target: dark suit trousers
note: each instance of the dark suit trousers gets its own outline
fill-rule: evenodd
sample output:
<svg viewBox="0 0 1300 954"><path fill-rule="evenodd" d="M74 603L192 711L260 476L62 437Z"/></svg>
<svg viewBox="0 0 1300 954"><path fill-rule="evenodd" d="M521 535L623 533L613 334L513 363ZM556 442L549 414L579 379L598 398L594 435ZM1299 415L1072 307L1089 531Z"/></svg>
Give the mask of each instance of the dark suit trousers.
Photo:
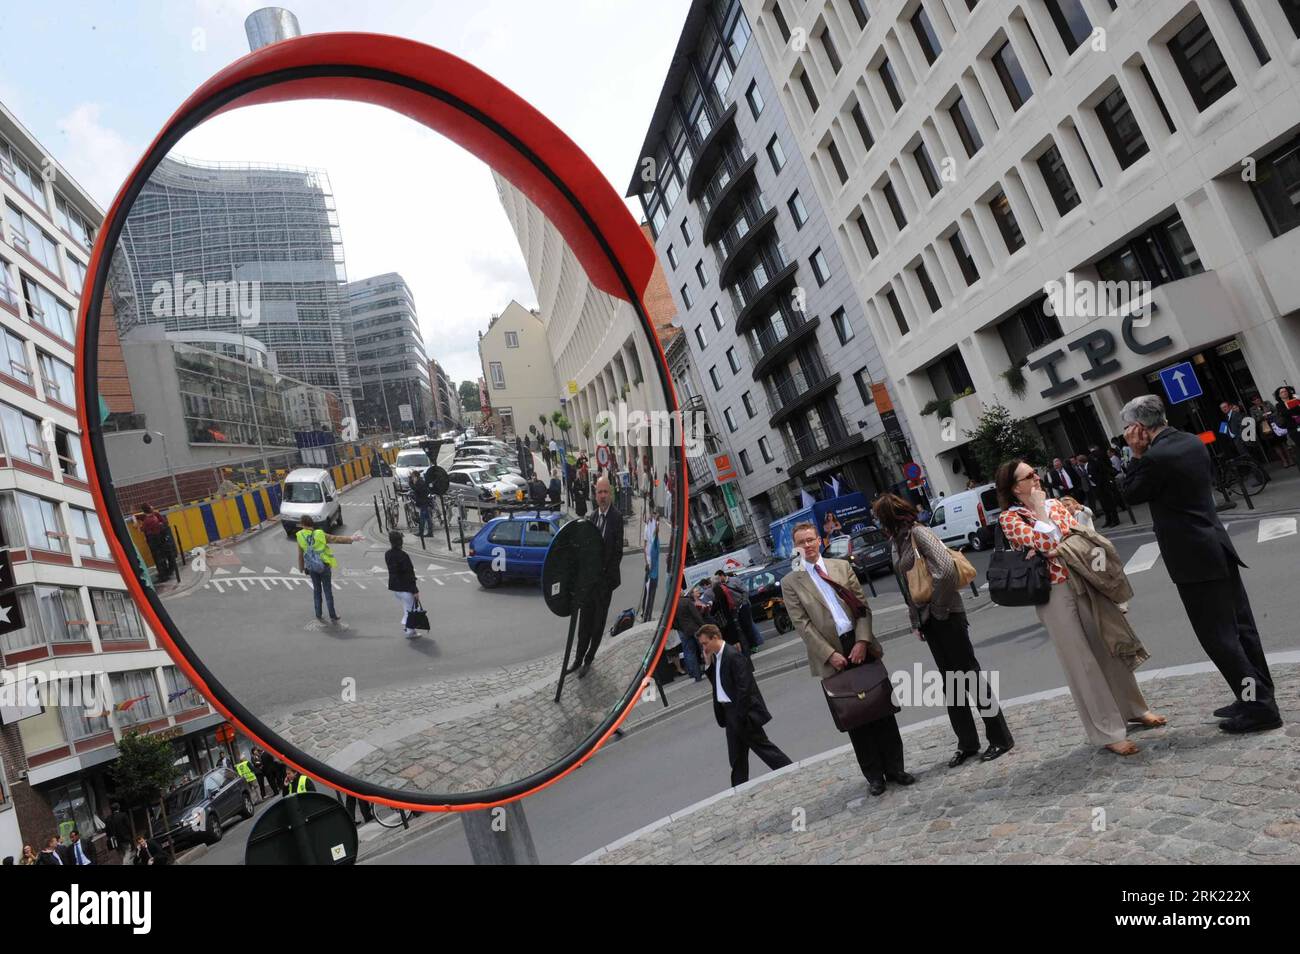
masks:
<svg viewBox="0 0 1300 954"><path fill-rule="evenodd" d="M773 743L767 737L762 727L744 726L734 726L729 724L726 729L729 761L731 766L731 785L735 787L749 781L749 754L751 750L772 770L791 764L791 760Z"/></svg>
<svg viewBox="0 0 1300 954"><path fill-rule="evenodd" d="M1254 718L1272 718L1278 715L1272 678L1264 654L1247 593L1240 575L1240 568L1230 561L1229 579L1176 585L1197 638L1206 653L1225 679L1239 702L1244 690L1251 686L1254 701L1247 703L1244 714Z"/></svg>
<svg viewBox="0 0 1300 954"><path fill-rule="evenodd" d="M581 611L582 618L579 627L577 652L573 664L581 662L589 664L593 661L606 629L608 613L613 591L602 580L593 594L592 603Z"/></svg>
<svg viewBox="0 0 1300 954"><path fill-rule="evenodd" d="M885 718L869 723L847 732L863 775L869 781L882 781L885 775L904 772L904 759L903 744L895 715L891 714ZM842 652L846 659L856 639L852 632L840 637Z"/></svg>
<svg viewBox="0 0 1300 954"><path fill-rule="evenodd" d="M982 674L969 637L968 621L964 613L952 613L945 621L931 617L921 627L938 669L945 677L945 694L949 683L949 677L970 674L970 680L958 680L953 683L958 697L946 699L948 714L961 751L970 752L980 750L979 738L970 707L995 700ZM996 714L983 716L988 743L1008 748L1014 742L1002 711L998 705ZM977 676L982 700L971 698L966 690L974 687Z"/></svg>

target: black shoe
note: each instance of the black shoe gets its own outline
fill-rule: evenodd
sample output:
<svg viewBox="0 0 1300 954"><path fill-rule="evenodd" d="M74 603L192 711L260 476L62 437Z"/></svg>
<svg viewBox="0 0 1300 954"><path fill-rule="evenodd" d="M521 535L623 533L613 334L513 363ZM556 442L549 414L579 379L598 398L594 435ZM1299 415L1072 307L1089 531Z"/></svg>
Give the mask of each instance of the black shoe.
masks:
<svg viewBox="0 0 1300 954"><path fill-rule="evenodd" d="M902 786L908 786L914 784L917 780L913 775L905 771L894 773L887 773L888 779Z"/></svg>
<svg viewBox="0 0 1300 954"><path fill-rule="evenodd" d="M1262 718L1258 718L1242 715L1237 715L1219 724L1220 729L1231 734L1241 734L1259 731L1265 731L1282 727L1282 721L1279 716L1273 715Z"/></svg>
<svg viewBox="0 0 1300 954"><path fill-rule="evenodd" d="M1014 743L1004 746L997 745L990 743L980 757L981 762L990 762L1000 757L1012 748Z"/></svg>
<svg viewBox="0 0 1300 954"><path fill-rule="evenodd" d="M869 783L869 791L871 796L876 797L883 795L886 789L885 781L882 778L877 780L871 780Z"/></svg>
<svg viewBox="0 0 1300 954"><path fill-rule="evenodd" d="M591 664L590 662L585 662L581 667L578 673L578 678L580 679L584 678L589 673Z"/></svg>
<svg viewBox="0 0 1300 954"><path fill-rule="evenodd" d="M978 750L968 751L959 749L948 762L948 768L954 768L959 767L967 760L976 756L979 754Z"/></svg>
<svg viewBox="0 0 1300 954"><path fill-rule="evenodd" d="M1240 714L1242 709L1243 704L1239 701L1235 701L1228 705L1221 707L1213 712L1214 718L1228 719Z"/></svg>
<svg viewBox="0 0 1300 954"><path fill-rule="evenodd" d="M574 662L573 664L564 670L565 675L570 675L576 673L581 667L581 662Z"/></svg>
<svg viewBox="0 0 1300 954"><path fill-rule="evenodd" d="M341 622L341 617L334 615L330 615L330 622Z"/></svg>

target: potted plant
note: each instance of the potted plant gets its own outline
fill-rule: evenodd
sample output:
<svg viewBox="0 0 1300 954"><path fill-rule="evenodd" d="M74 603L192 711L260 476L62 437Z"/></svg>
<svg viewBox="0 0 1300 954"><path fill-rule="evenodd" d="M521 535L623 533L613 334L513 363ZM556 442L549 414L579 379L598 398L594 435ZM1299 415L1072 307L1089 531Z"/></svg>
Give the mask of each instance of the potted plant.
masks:
<svg viewBox="0 0 1300 954"><path fill-rule="evenodd" d="M1024 362L1002 371L1000 376L1007 384L1013 395L1018 399L1023 399L1027 390L1027 382L1024 372Z"/></svg>

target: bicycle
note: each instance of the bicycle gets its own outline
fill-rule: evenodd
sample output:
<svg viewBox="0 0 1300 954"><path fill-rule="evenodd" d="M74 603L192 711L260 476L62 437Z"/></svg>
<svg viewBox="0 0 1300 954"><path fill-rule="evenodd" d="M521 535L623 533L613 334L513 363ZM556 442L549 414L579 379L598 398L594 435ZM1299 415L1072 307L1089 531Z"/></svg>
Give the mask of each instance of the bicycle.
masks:
<svg viewBox="0 0 1300 954"><path fill-rule="evenodd" d="M382 827L389 829L404 828L409 828L409 823L415 813L408 810L395 808L385 804L376 802L372 806L373 813L375 821Z"/></svg>
<svg viewBox="0 0 1300 954"><path fill-rule="evenodd" d="M1237 505L1231 500L1234 492L1244 498L1249 508L1254 509L1251 499L1259 494L1264 489L1271 479L1267 471L1252 458L1245 456L1225 459L1215 455L1212 459L1213 465L1213 477L1215 488L1223 496L1225 504L1218 509L1231 509Z"/></svg>

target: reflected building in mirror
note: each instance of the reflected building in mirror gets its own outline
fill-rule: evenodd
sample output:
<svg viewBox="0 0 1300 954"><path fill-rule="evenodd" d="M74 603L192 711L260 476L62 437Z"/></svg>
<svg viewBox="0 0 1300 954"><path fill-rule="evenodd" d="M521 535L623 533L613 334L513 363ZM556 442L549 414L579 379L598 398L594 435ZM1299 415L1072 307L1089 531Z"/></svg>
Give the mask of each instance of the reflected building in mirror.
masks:
<svg viewBox="0 0 1300 954"><path fill-rule="evenodd" d="M485 431L507 440L530 433L535 426L544 443L550 438L563 439L566 435L553 423L553 415L562 409L561 394L543 320L538 310L527 308L512 300L502 313L493 316L486 331L479 331L478 348L491 403L484 420Z"/></svg>
<svg viewBox="0 0 1300 954"><path fill-rule="evenodd" d="M348 283L343 289L357 359L362 396L355 406L360 433L424 433L435 414L429 366L412 293L404 279L396 273L388 273Z"/></svg>

